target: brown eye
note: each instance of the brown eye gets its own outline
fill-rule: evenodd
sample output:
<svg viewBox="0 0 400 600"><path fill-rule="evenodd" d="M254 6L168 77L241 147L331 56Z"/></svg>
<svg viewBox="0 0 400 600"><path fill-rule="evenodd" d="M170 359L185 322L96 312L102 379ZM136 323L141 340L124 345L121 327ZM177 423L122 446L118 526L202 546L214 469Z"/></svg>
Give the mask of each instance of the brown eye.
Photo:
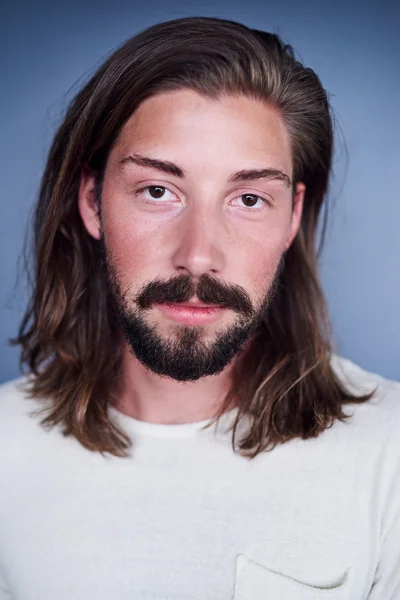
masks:
<svg viewBox="0 0 400 600"><path fill-rule="evenodd" d="M260 198L258 196L251 194L245 194L241 196L243 203L246 207L251 207L255 206Z"/></svg>
<svg viewBox="0 0 400 600"><path fill-rule="evenodd" d="M165 188L161 186L149 186L148 189L150 196L156 199L162 198L165 193L166 188Z"/></svg>

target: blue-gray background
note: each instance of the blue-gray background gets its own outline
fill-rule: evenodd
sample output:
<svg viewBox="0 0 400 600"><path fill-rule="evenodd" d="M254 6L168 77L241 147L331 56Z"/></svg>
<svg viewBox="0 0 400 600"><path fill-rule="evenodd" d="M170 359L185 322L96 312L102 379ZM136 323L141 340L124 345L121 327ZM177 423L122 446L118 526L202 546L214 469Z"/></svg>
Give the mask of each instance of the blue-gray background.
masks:
<svg viewBox="0 0 400 600"><path fill-rule="evenodd" d="M0 244L1 263L0 278L0 382L18 375L18 350L8 345L7 339L15 334L26 302L26 289L23 276L15 293L14 286L25 230L31 214L49 143L68 100L72 98L77 80L83 81L112 49L139 30L159 21L191 15L217 16L241 21L250 26L279 33L292 45L306 64L316 70L329 92L337 122L344 134L348 155L342 142L339 146L335 158L333 189L335 205L321 266L323 282L328 299L338 351L364 367L390 378L400 380L400 235L399 150L400 130L399 53L400 3L393 0L358 1L263 0L196 0L191 2L180 0L136 0L45 2L24 0L0 5L1 83L0 106L1 197Z"/></svg>

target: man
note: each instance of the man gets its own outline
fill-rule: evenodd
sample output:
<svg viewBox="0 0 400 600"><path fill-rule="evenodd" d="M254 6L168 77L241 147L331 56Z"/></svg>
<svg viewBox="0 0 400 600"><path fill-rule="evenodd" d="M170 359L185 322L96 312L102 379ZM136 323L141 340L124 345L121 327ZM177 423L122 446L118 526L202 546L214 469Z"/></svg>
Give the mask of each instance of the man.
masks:
<svg viewBox="0 0 400 600"><path fill-rule="evenodd" d="M332 154L332 124L326 94L314 72L300 64L278 37L223 20L191 17L156 25L134 37L112 55L74 99L51 147L39 197L35 223L35 274L33 296L17 338L28 373L21 379L1 386L1 437L0 564L5 598L22 600L229 599L399 600L400 596L400 387L332 354L326 310L317 274L316 231L329 180Z"/></svg>

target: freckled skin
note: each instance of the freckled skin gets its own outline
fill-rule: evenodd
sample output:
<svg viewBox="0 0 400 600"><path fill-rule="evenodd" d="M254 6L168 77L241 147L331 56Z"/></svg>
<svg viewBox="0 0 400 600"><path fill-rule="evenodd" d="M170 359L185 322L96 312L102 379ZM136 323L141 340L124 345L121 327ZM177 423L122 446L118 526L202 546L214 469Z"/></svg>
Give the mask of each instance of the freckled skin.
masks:
<svg viewBox="0 0 400 600"><path fill-rule="evenodd" d="M305 189L302 183L296 183L294 208L292 212L292 190L277 180L259 180L231 183L228 178L236 171L269 167L281 170L292 177L292 160L289 137L282 119L277 111L256 100L241 96L221 96L217 101L206 98L191 90L181 90L157 95L145 101L125 124L110 154L105 173L102 196L102 225L98 220L93 194L93 177L83 172L79 201L81 215L89 234L98 239L102 228L105 240L118 272L121 288L132 297L147 282L159 277L166 280L178 274L188 274L197 279L205 272L228 283L241 285L249 294L254 306L259 306L269 289L282 254L290 245L299 228ZM121 160L133 153L177 164L186 174L183 178L131 163L121 167ZM180 324L172 323L154 307L148 313L147 321L165 336L173 336ZM216 333L234 321L237 315L227 310L218 321L206 325L205 340L212 340ZM147 185L168 188L161 202L138 190ZM245 193L267 199L268 204L257 200L257 207L247 207L241 199Z"/></svg>

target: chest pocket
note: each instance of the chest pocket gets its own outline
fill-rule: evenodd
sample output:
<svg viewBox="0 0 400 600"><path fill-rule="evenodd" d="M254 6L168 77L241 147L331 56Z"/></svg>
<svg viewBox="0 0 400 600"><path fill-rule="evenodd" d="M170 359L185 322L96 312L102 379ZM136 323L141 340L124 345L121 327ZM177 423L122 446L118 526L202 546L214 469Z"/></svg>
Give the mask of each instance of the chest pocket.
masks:
<svg viewBox="0 0 400 600"><path fill-rule="evenodd" d="M306 584L279 573L270 570L266 567L255 562L243 555L239 555L237 559L237 570L233 600L349 600L348 572L346 572L339 578L337 582L329 584L323 587L318 587Z"/></svg>

